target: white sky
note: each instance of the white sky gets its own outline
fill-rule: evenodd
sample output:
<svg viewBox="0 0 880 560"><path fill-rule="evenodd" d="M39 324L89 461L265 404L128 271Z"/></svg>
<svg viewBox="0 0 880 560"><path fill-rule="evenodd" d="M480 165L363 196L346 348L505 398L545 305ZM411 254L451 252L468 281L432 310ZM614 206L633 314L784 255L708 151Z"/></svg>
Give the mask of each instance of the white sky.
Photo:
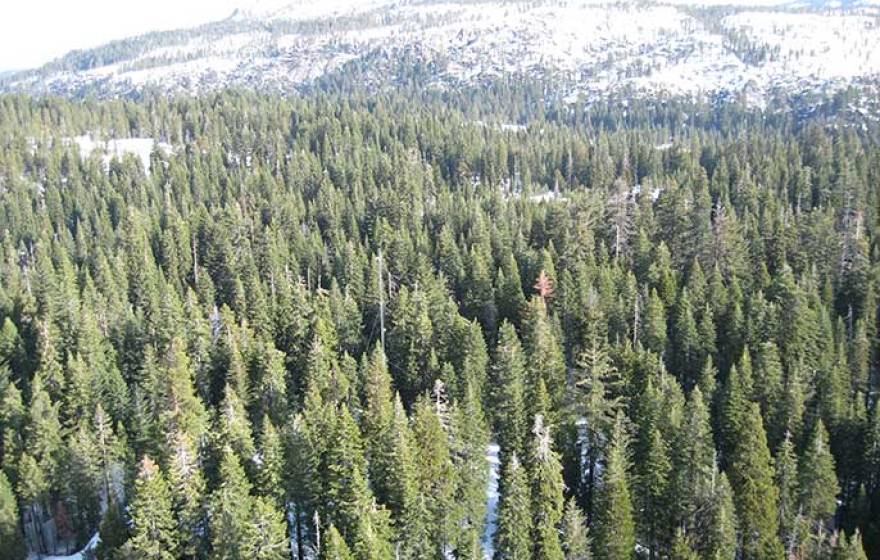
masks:
<svg viewBox="0 0 880 560"><path fill-rule="evenodd" d="M247 0L9 0L0 0L0 70L32 68L41 65L74 49L93 47L115 39L120 39L149 31L180 28L221 19L231 14L237 5L248 4Z"/></svg>

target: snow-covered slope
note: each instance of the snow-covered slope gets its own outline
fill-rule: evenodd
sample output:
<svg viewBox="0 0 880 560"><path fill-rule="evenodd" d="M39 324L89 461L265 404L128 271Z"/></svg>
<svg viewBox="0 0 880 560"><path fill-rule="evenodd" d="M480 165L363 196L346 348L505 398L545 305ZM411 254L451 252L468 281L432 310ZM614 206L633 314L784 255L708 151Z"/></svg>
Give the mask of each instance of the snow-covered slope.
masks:
<svg viewBox="0 0 880 560"><path fill-rule="evenodd" d="M722 93L761 105L771 93L833 90L857 81L875 81L880 74L880 9L867 0L847 9L797 7L774 0L679 0L606 3L599 0L250 0L226 20L191 29L145 35L84 52L75 52L38 70L17 73L0 79L0 90L64 94L128 95L152 87L172 92L198 92L230 86L289 93L327 78L338 79L355 70L361 85L378 88L391 87L417 73L427 86L441 88L474 83L513 73L554 81L561 97L593 99L623 89L643 94L663 92L693 96Z"/></svg>

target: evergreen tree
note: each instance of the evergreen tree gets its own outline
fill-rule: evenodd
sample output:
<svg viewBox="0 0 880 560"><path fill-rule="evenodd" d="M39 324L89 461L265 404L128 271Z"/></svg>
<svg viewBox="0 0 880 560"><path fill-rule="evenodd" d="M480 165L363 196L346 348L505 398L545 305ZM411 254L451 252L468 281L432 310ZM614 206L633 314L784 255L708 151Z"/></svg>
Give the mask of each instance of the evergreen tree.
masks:
<svg viewBox="0 0 880 560"><path fill-rule="evenodd" d="M568 499L566 504L562 522L562 529L564 560L590 560L592 556L590 548L590 541L589 532L584 514L576 504L573 499Z"/></svg>
<svg viewBox="0 0 880 560"><path fill-rule="evenodd" d="M831 556L831 560L867 560L867 556L863 548L860 534L856 531L849 539L844 533L838 534L837 542L833 549Z"/></svg>
<svg viewBox="0 0 880 560"><path fill-rule="evenodd" d="M290 540L286 522L283 514L273 499L261 496L254 499L252 507L251 522L254 533L252 542L248 544L247 557L259 560L285 560L290 558Z"/></svg>
<svg viewBox="0 0 880 560"><path fill-rule="evenodd" d="M123 508L117 499L111 499L99 528L100 540L95 549L95 557L99 560L111 560L117 557L120 550L124 550L124 546L129 538L129 529Z"/></svg>
<svg viewBox="0 0 880 560"><path fill-rule="evenodd" d="M168 480L172 496L173 508L181 554L186 557L193 558L204 552L205 546L204 534L206 529L205 481L198 463L198 458L193 442L184 434L179 432L172 437L173 453L168 464Z"/></svg>
<svg viewBox="0 0 880 560"><path fill-rule="evenodd" d="M550 426L544 424L544 419L539 414L535 419L533 430L532 454L530 459L532 504L531 509L534 521L533 532L533 543L534 557L550 560L561 560L564 556L559 537L559 527L563 514L563 483L560 463L557 455L553 449L550 431Z"/></svg>
<svg viewBox="0 0 880 560"><path fill-rule="evenodd" d="M800 505L804 515L820 526L829 524L837 509L837 495L841 492L835 473L835 462L828 445L828 435L820 418L816 424L799 463L799 470L798 483L800 494Z"/></svg>
<svg viewBox="0 0 880 560"><path fill-rule="evenodd" d="M705 517L701 515L695 526L695 534L698 538L697 546L702 558L714 560L731 560L737 557L737 531L738 525L736 517L732 491L726 475L716 470L713 471L712 484L706 500Z"/></svg>
<svg viewBox="0 0 880 560"><path fill-rule="evenodd" d="M792 550L796 545L796 531L800 512L799 501L798 476L798 463L790 433L788 433L780 446L775 458L775 483L779 490L779 517L780 535L787 551Z"/></svg>
<svg viewBox="0 0 880 560"><path fill-rule="evenodd" d="M434 555L441 555L443 550L450 545L454 531L455 477L450 447L448 410L442 391L442 386L439 382L430 401L424 397L416 404L413 420L413 433L417 451L416 456L416 474L417 486L424 499L428 522L427 525L431 538Z"/></svg>
<svg viewBox="0 0 880 560"><path fill-rule="evenodd" d="M17 503L8 479L4 473L0 471L0 541L3 545L0 549L0 560L17 560L25 556L25 549Z"/></svg>
<svg viewBox="0 0 880 560"><path fill-rule="evenodd" d="M135 483L134 496L129 507L131 522L131 536L125 547L137 558L164 560L172 560L177 558L179 544L173 518L171 496L164 475L156 464L148 457L144 457Z"/></svg>
<svg viewBox="0 0 880 560"><path fill-rule="evenodd" d="M696 551L692 547L688 538L681 530L678 530L672 543L671 551L669 556L670 560L699 560L699 556Z"/></svg>
<svg viewBox="0 0 880 560"><path fill-rule="evenodd" d="M782 559L783 549L778 537L778 508L779 492L773 481L774 472L758 405L753 403L746 410L737 438L730 471L742 541L742 553L744 559Z"/></svg>
<svg viewBox="0 0 880 560"><path fill-rule="evenodd" d="M348 546L334 525L331 524L328 528L320 549L318 557L321 560L353 560L353 557Z"/></svg>
<svg viewBox="0 0 880 560"><path fill-rule="evenodd" d="M284 488L283 479L285 468L283 452L280 437L270 418L265 416L262 423L263 427L261 439L257 485L258 493L272 500L276 507L284 511L286 506L286 498Z"/></svg>
<svg viewBox="0 0 880 560"><path fill-rule="evenodd" d="M455 523L458 535L454 538L456 549L465 550L474 546L470 544L475 538L479 548L479 538L484 532L484 523L486 515L486 489L489 482L489 467L486 455L489 439L481 405L472 383L467 381L464 393L464 399L453 408L451 421L452 437L451 451L456 480L455 497L456 510ZM477 553L478 558L483 553Z"/></svg>
<svg viewBox="0 0 880 560"><path fill-rule="evenodd" d="M493 536L494 544L494 560L527 560L532 558L531 523L532 519L531 508L527 475L514 452L506 463L501 479L501 493L498 506L497 527Z"/></svg>
<svg viewBox="0 0 880 560"><path fill-rule="evenodd" d="M211 558L218 560L245 560L250 556L252 544L257 540L257 528L252 525L251 510L252 506L250 494L251 486L247 479L236 454L231 447L227 446L222 451L220 467L220 480L219 485L211 496L210 514Z"/></svg>
<svg viewBox="0 0 880 560"><path fill-rule="evenodd" d="M525 449L527 424L525 401L525 357L516 332L510 323L506 322L500 326L491 378L492 386L491 401L495 412L493 424L498 435L498 441L503 454L508 455L515 452L521 455Z"/></svg>
<svg viewBox="0 0 880 560"><path fill-rule="evenodd" d="M635 547L635 530L632 503L628 479L629 460L628 455L628 436L625 429L623 415L618 414L608 452L606 466L598 498L596 525L597 556L609 560L624 560L633 558Z"/></svg>

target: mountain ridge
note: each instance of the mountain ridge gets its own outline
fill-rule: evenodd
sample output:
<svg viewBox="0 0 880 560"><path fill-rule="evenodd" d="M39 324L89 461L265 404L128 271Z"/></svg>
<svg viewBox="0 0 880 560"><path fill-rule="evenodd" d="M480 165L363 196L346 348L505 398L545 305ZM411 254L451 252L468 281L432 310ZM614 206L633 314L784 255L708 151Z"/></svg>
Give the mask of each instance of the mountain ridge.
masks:
<svg viewBox="0 0 880 560"><path fill-rule="evenodd" d="M197 93L238 86L273 93L294 94L318 85L322 80L351 72L372 88L394 87L419 73L429 87L448 88L511 75L550 79L559 86L558 95L570 101L599 99L622 90L638 95L731 96L762 107L775 94L830 93L856 83L875 83L880 75L880 54L872 45L880 44L880 8L865 3L843 9L826 3L819 9L773 0L720 5L686 2L605 3L596 1L396 1L302 0L296 1L251 2L221 20L194 27L149 33L108 43L94 49L74 51L39 68L0 76L0 91L69 96L125 97L156 89L168 93Z"/></svg>

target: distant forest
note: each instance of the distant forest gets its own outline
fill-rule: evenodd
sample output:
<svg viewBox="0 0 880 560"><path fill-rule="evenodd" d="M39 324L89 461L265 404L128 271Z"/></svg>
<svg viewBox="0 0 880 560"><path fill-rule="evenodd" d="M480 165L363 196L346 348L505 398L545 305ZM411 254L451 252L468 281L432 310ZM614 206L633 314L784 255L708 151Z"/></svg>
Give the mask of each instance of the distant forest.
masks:
<svg viewBox="0 0 880 560"><path fill-rule="evenodd" d="M716 106L670 100L580 107L539 103L533 90L496 85L482 93L414 96L311 93L291 99L231 91L194 98L146 95L138 101L75 101L0 95L0 560L76 553L100 560L451 560L854 560L880 557L880 245L880 148L875 127L854 126L836 113L847 93L812 114L762 114L732 102ZM72 138L88 133L100 139L153 138L157 144L148 160L80 153Z"/></svg>

